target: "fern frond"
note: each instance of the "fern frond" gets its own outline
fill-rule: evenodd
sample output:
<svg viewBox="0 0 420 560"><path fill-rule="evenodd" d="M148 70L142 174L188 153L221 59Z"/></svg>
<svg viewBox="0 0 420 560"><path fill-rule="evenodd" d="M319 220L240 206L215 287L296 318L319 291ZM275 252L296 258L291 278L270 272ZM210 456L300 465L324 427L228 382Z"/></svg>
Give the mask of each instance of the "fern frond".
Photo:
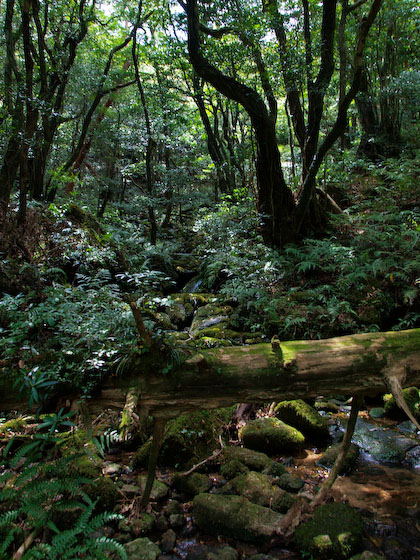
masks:
<svg viewBox="0 0 420 560"><path fill-rule="evenodd" d="M101 537L95 540L98 547L104 550L109 551L113 551L117 553L123 560L127 560L127 555L124 546L120 543L114 540L107 537Z"/></svg>
<svg viewBox="0 0 420 560"><path fill-rule="evenodd" d="M122 515L114 513L104 512L97 515L89 522L89 528L92 532L104 526L105 524L116 520L120 521L124 518Z"/></svg>
<svg viewBox="0 0 420 560"><path fill-rule="evenodd" d="M6 554L9 547L12 544L16 530L15 528L11 528L6 535L2 537L0 544L0 559Z"/></svg>

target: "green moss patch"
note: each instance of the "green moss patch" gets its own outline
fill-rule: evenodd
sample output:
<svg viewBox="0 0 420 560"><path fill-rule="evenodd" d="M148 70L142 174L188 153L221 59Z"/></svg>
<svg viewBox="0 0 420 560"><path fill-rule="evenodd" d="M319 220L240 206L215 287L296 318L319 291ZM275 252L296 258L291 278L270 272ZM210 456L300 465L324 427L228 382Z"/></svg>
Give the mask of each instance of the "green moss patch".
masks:
<svg viewBox="0 0 420 560"><path fill-rule="evenodd" d="M296 428L305 435L305 437L319 440L327 438L329 435L327 420L319 414L314 408L302 400L285 401L280 402L276 407L275 410L277 418L290 425Z"/></svg>
<svg viewBox="0 0 420 560"><path fill-rule="evenodd" d="M347 505L340 503L330 503L319 507L316 511L314 517L310 520L301 524L297 529L295 533L295 541L298 548L305 554L321 560L329 560L333 558L339 560L343 560L351 557L357 550L360 546L362 538L363 528L363 522L359 513L353 508Z"/></svg>
<svg viewBox="0 0 420 560"><path fill-rule="evenodd" d="M251 449L271 454L280 454L295 451L302 447L305 439L301 432L276 418L261 418L250 422L241 430L240 436L245 446Z"/></svg>
<svg viewBox="0 0 420 560"><path fill-rule="evenodd" d="M25 427L27 423L25 419L23 417L19 417L7 421L0 425L0 434L14 433L22 431Z"/></svg>
<svg viewBox="0 0 420 560"><path fill-rule="evenodd" d="M229 480L234 478L239 475L245 474L249 471L248 467L241 462L237 460L230 460L221 466L220 472L223 477Z"/></svg>

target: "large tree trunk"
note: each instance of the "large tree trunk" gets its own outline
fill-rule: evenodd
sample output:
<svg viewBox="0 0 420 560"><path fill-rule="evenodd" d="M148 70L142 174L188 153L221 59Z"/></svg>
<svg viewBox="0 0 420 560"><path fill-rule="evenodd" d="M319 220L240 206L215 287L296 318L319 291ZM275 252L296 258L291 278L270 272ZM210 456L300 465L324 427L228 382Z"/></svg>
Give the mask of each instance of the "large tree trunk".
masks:
<svg viewBox="0 0 420 560"><path fill-rule="evenodd" d="M285 181L281 165L275 128L275 119L273 113L268 111L263 99L257 91L240 82L234 78L224 74L203 56L201 48L196 0L188 0L186 5L188 20L188 47L190 59L196 73L228 98L242 105L250 117L257 141L257 159L256 168L258 188L258 210L261 217L261 233L266 243L272 245L281 247L288 242L296 240L296 230L292 223L295 210L295 204L292 193Z"/></svg>
<svg viewBox="0 0 420 560"><path fill-rule="evenodd" d="M108 407L124 407L126 389L135 387L139 388L141 406L154 416L171 417L183 412L200 408L207 409L231 405L240 402L258 403L335 394L370 396L391 391L396 383L404 387L416 385L420 387L420 328L406 331L359 334L314 341L291 341L269 344L209 349L187 357L181 366L170 375L157 373L167 364L160 362L162 355L156 357L144 355L124 371L124 377L120 379L114 377L103 385L101 392L89 401L92 412L99 412ZM16 406L10 386L10 382L0 376L0 411Z"/></svg>

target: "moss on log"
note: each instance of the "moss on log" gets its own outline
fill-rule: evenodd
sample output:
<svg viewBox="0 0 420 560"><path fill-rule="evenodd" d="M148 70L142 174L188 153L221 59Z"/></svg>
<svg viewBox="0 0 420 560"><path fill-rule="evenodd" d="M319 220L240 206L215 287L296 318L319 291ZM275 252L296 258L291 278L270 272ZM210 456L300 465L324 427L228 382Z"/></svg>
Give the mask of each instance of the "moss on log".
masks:
<svg viewBox="0 0 420 560"><path fill-rule="evenodd" d="M276 345L266 344L208 349L186 357L180 367L169 374L163 375L158 367L144 367L144 357L140 356L122 378L113 378L104 385L100 394L90 400L91 412L101 411L106 407L124 407L125 395L129 388L138 387L140 395L139 405L156 417L175 417L180 413L199 408L206 409L224 407L240 402L262 403L335 394L370 395L388 392L394 381L403 387L420 385L420 328L406 331L359 334L314 341L286 341ZM4 401L5 391L1 392L0 401Z"/></svg>

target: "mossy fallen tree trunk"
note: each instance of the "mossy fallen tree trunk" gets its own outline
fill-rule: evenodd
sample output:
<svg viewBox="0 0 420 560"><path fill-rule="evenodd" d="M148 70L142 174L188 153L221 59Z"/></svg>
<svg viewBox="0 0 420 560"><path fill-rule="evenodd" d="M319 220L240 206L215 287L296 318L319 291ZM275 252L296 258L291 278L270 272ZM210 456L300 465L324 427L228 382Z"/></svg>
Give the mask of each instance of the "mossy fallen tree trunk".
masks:
<svg viewBox="0 0 420 560"><path fill-rule="evenodd" d="M160 373L166 364L158 357L154 360L140 355L121 377L108 380L103 386L101 392L89 401L89 408L92 413L100 412L109 407L123 408L127 389L135 388L139 395L139 407L155 417L169 418L190 410L217 408L241 402L260 403L282 400L339 394L358 395L373 395L393 391L395 387L420 386L420 328L406 331L360 334L315 341L294 341L204 350L186 357L181 366L167 374ZM19 408L16 396L10 389L3 386L0 395L0 409Z"/></svg>
<svg viewBox="0 0 420 560"><path fill-rule="evenodd" d="M91 400L90 407L93 413L107 406L122 406L124 402L124 387L139 387L139 405L153 416L169 418L190 410L223 407L240 402L265 403L273 401L339 394L368 396L394 391L395 387L420 386L420 328L407 331L360 334L315 341L296 341L236 347L226 347L202 351L187 358L181 366L170 374L152 373L142 373L141 360L124 373L124 379L114 381L114 386L105 386L98 397Z"/></svg>

